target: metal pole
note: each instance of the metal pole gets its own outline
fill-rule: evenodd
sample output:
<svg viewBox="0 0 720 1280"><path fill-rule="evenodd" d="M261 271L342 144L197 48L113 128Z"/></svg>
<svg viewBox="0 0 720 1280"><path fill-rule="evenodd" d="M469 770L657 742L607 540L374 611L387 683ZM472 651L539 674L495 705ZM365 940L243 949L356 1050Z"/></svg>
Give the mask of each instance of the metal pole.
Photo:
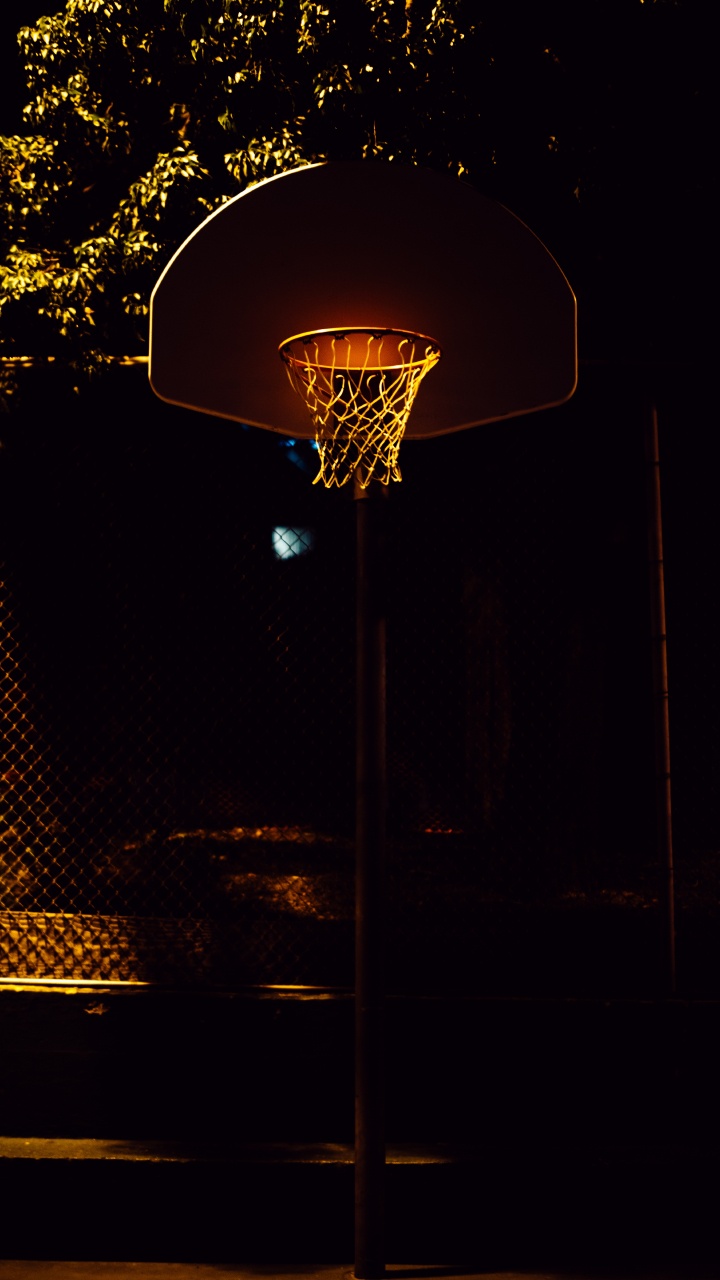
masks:
<svg viewBox="0 0 720 1280"><path fill-rule="evenodd" d="M386 776L385 681L385 556L384 515L387 487L372 481L364 490L356 483L357 577L356 613L357 629L356 848L355 999L355 1277L370 1280L384 1275L384 1184L385 1160L384 1109L384 888Z"/></svg>
<svg viewBox="0 0 720 1280"><path fill-rule="evenodd" d="M676 988L674 863L673 858L667 649L662 519L657 410L653 404L646 412L645 447L647 471L648 549L650 589L653 694L654 698L655 784L658 855L662 874L661 899L664 922L665 977L669 996L675 995Z"/></svg>

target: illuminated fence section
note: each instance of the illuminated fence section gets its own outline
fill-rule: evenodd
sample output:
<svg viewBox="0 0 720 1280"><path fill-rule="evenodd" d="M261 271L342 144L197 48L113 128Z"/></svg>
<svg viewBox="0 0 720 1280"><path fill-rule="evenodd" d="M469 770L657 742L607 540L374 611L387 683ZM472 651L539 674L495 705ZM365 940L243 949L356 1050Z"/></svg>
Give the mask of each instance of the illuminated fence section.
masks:
<svg viewBox="0 0 720 1280"><path fill-rule="evenodd" d="M0 464L0 534L6 570L0 608L0 686L3 737L0 820L0 978L123 981L226 986L269 983L349 986L353 981L354 663L354 511L351 496L311 485L318 464L311 447L162 406L133 371L71 405L58 429L53 388L31 388L24 410L6 420ZM652 799L653 754L648 646L642 439L630 404L597 382L560 413L452 437L403 447L403 484L393 486L388 507L389 978L395 990L584 994L656 990L662 966ZM692 640L693 602L675 593L671 619L684 674L669 664L677 692L678 862L686 936L712 938L717 911L720 810L691 708L720 701L710 647ZM706 988L716 962L711 944L694 944ZM668 538L678 526L678 481L668 495ZM693 652L706 664L686 673ZM683 583L676 550L672 581Z"/></svg>
<svg viewBox="0 0 720 1280"><path fill-rule="evenodd" d="M124 381L73 415L59 435L52 394L32 390L26 410L3 423L1 530L9 577L2 599L0 662L3 727L0 905L0 978L239 983L351 980L353 673L352 581L327 593L326 564L352 550L352 506L344 507L338 530L303 500L317 465L311 449L267 447L262 435L211 424L212 446L198 452L194 417L183 434L138 378L129 391ZM151 410L148 421L138 416L138 400ZM323 971L330 953L335 956L329 979Z"/></svg>
<svg viewBox="0 0 720 1280"><path fill-rule="evenodd" d="M32 979L142 980L155 952L176 953L175 976L189 961L192 972L202 972L207 943L201 922L175 922L171 908L178 891L167 885L158 906L165 915L154 920L127 913L137 906L131 852L152 843L152 834L135 839L121 838L107 811L98 822L97 808L82 795L82 779L71 774L25 691L28 675L22 668L22 628L12 611L7 583L2 583L0 601L1 808L0 813L0 977Z"/></svg>
<svg viewBox="0 0 720 1280"><path fill-rule="evenodd" d="M32 712L23 685L17 624L13 618L7 583L0 578L0 807L0 875L5 901L24 899L37 892L44 873L57 859L62 847L60 824L53 810L53 793L39 746L40 730L32 718ZM13 931L11 921L7 921L13 964L23 965L22 953L27 944L27 931L20 925Z"/></svg>

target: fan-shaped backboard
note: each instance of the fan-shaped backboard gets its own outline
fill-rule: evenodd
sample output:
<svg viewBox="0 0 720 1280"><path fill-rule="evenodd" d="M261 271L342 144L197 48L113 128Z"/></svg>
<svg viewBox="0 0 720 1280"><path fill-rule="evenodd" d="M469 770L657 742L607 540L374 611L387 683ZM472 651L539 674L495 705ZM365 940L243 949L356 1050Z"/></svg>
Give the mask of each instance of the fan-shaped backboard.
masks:
<svg viewBox="0 0 720 1280"><path fill-rule="evenodd" d="M293 334L344 327L404 330L430 336L439 343L443 356L421 385L406 431L406 437L433 436L559 404L571 396L577 382L575 295L558 265L536 236L514 215L467 184L426 169L371 161L305 166L253 186L212 213L180 247L158 281L151 300L150 381L157 395L173 403L301 438L314 435L308 411L290 385L277 347Z"/></svg>

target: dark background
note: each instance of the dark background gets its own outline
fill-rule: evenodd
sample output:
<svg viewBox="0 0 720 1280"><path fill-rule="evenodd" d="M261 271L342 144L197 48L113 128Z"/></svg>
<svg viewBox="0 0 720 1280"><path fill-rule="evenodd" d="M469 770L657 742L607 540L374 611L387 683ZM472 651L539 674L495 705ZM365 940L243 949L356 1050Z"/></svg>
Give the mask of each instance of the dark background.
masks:
<svg viewBox="0 0 720 1280"><path fill-rule="evenodd" d="M545 6L534 20L508 4L486 8L512 69L492 99L503 162L485 188L528 222L558 258L579 296L581 372L576 398L558 410L402 449L403 483L391 492L389 660L390 895L388 1139L466 1149L465 1163L394 1166L390 1194L396 1256L493 1253L502 1264L638 1260L651 1269L714 1256L716 1207L720 685L715 651L718 544L711 351L705 306L712 261L709 5L659 5L651 48L639 37L640 5ZM152 397L141 370L117 370L78 398L49 370L27 382L22 407L0 426L0 532L9 610L3 620L26 701L32 751L12 782L15 833L2 919L0 1127L6 1135L113 1139L109 1158L3 1159L6 1247L16 1256L133 1257L350 1256L350 1169L318 1157L298 1166L281 1156L270 1173L246 1143L349 1143L352 1133L353 505L310 485L310 451L295 455L275 438L166 407ZM659 407L668 606L679 998L667 1001L655 823L643 434L648 400ZM532 128L542 83L533 21L543 21L568 68L563 111L576 140L548 167ZM20 127L12 29L45 6L0 8L0 120L7 131ZM279 523L314 530L314 551L285 563L273 559L270 532ZM45 1228L28 1237L22 1210L42 1203Z"/></svg>
<svg viewBox="0 0 720 1280"><path fill-rule="evenodd" d="M33 400L6 421L3 457L3 537L13 639L36 738L43 751L54 837L43 831L33 762L11 792L29 851L17 854L22 873L3 899L6 910L130 919L156 939L122 943L135 977L199 983L304 982L344 986L352 982L352 843L354 794L354 511L349 496L312 486L312 448L161 405L137 370L116 370L112 383L76 400L37 378ZM663 989L662 875L656 843L644 429L647 413L647 372L584 364L577 396L560 409L402 449L403 482L390 492L388 666L391 982L395 990L655 995ZM720 694L712 656L712 560L716 543L711 467L697 468L705 431L703 391L668 371L655 377L665 481L668 612L681 991L703 996L717 990L718 820L714 727ZM104 978L132 975L92 947L80 963L66 937L43 969L21 972ZM277 524L312 531L313 549L296 559L276 560L270 535ZM158 926L156 921L179 922L174 943Z"/></svg>

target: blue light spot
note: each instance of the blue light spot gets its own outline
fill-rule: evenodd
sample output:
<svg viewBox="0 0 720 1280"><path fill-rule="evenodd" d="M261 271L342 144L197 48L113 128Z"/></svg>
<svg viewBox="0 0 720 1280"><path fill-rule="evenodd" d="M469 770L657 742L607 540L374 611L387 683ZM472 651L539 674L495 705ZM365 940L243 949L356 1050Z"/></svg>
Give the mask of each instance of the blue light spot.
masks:
<svg viewBox="0 0 720 1280"><path fill-rule="evenodd" d="M285 560L305 555L313 549L315 542L315 536L313 531L306 528L283 526L276 526L272 532L272 542L275 559Z"/></svg>

